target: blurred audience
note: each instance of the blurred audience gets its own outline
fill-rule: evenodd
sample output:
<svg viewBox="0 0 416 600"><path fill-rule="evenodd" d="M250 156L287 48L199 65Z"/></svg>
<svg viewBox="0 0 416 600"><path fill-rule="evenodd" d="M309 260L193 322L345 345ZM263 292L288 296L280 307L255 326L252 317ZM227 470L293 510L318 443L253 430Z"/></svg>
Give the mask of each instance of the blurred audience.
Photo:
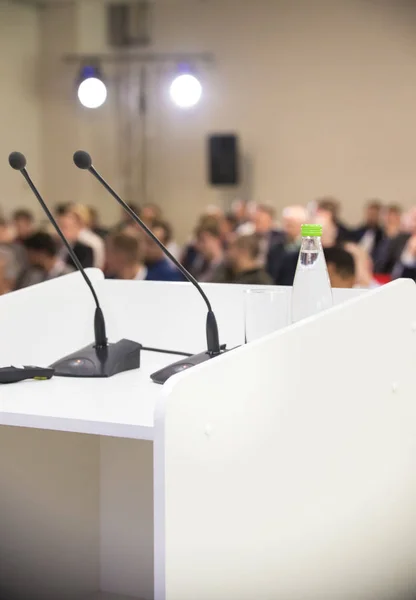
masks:
<svg viewBox="0 0 416 600"><path fill-rule="evenodd" d="M315 217L314 222L320 223L327 227L331 230L331 234L334 238L336 243L340 244L346 241L350 241L354 239L353 233L341 222L339 217L340 213L340 207L339 203L335 198L329 197L320 198L316 203L316 210Z"/></svg>
<svg viewBox="0 0 416 600"><path fill-rule="evenodd" d="M59 256L59 251L57 241L49 234L45 232L37 232L26 238L23 243L26 249L29 266L21 273L16 282L16 289L19 289L64 275L73 272L74 268L66 264Z"/></svg>
<svg viewBox="0 0 416 600"><path fill-rule="evenodd" d="M154 223L163 219L162 209L158 205L151 203L143 204L140 214L142 220L148 227L152 228Z"/></svg>
<svg viewBox="0 0 416 600"><path fill-rule="evenodd" d="M221 283L231 283L253 285L266 285L273 284L273 280L266 272L259 259L260 255L260 240L256 234L238 236L229 246L223 264L218 267L211 280L211 281Z"/></svg>
<svg viewBox="0 0 416 600"><path fill-rule="evenodd" d="M85 228L83 223L79 216L74 210L71 204L59 206L56 211L58 224L71 246L80 263L85 268L94 266L94 253L93 249L90 245L83 242L80 239ZM75 266L65 246L61 246L59 257L69 266Z"/></svg>
<svg viewBox="0 0 416 600"><path fill-rule="evenodd" d="M12 291L16 288L16 282L21 270L21 268L14 253L6 246L0 244L0 295Z"/></svg>
<svg viewBox="0 0 416 600"><path fill-rule="evenodd" d="M323 228L322 242L333 287L353 287L370 288L398 277L410 277L416 281L416 206L403 214L400 205L384 205L378 199L367 202L363 223L356 229L347 227L340 221L340 204L333 197L323 197L304 206L295 205L286 206L277 220L274 208L264 204L257 205L239 200L232 204L230 212L226 213L216 205L208 205L199 218L192 237L182 250L175 242L171 226L164 218L160 207L152 203L131 207L145 222L155 235L184 265L200 282L221 282L266 285L293 285L301 240L301 225L306 222L320 223ZM183 275L164 254L159 245L145 234L124 211L120 222L109 231L101 225L99 212L94 208L70 202L55 209L57 220L82 265L100 267L108 277L131 280L183 281ZM53 230L49 233L42 229L30 211L19 209L14 212L10 220L0 218L0 295L70 272L75 268L65 246Z"/></svg>
<svg viewBox="0 0 416 600"><path fill-rule="evenodd" d="M141 229L126 212L123 207L120 210L120 220L114 228L114 232L122 232L127 233L133 235L140 233ZM132 203L128 204L128 206L136 215L141 216L141 210L139 205Z"/></svg>
<svg viewBox="0 0 416 600"><path fill-rule="evenodd" d="M271 244L267 254L265 264L266 270L276 285L292 285L296 269L301 240L301 225L306 222L306 209L300 206L289 206L284 209L282 215L282 230L279 234L275 236L275 241Z"/></svg>
<svg viewBox="0 0 416 600"><path fill-rule="evenodd" d="M0 244L6 244L13 243L15 240L15 233L12 227L7 221L7 220L1 217L0 218Z"/></svg>
<svg viewBox="0 0 416 600"><path fill-rule="evenodd" d="M145 262L147 269L146 280L171 281L183 281L183 277L181 273L165 256L163 251L156 242L152 240L149 236L144 236L145 246ZM154 221L151 229L154 235L164 244L168 242L172 235L172 231L169 225L163 221Z"/></svg>
<svg viewBox="0 0 416 600"><path fill-rule="evenodd" d="M14 229L14 242L23 242L30 236L34 233L35 229L35 222L34 215L28 210L23 209L19 209L14 212L12 216L12 222Z"/></svg>
<svg viewBox="0 0 416 600"><path fill-rule="evenodd" d="M344 249L352 255L355 266L355 282L354 287L368 289L379 286L373 275L373 262L370 255L364 247L352 242L348 242L344 244Z"/></svg>
<svg viewBox="0 0 416 600"><path fill-rule="evenodd" d="M375 257L377 253L379 245L383 238L382 217L382 203L378 200L373 200L366 204L364 224L355 231L354 235L355 241L361 245L371 256Z"/></svg>
<svg viewBox="0 0 416 600"><path fill-rule="evenodd" d="M69 205L68 210L73 212L73 213L78 220L81 226L78 236L78 242L79 242L91 248L93 252L93 267L101 269L104 269L105 263L105 244L102 238L92 230L91 213L90 209L80 204L76 204L72 205Z"/></svg>
<svg viewBox="0 0 416 600"><path fill-rule="evenodd" d="M376 273L383 274L391 274L400 257L409 238L410 234L404 231L402 227L402 211L400 207L396 205L388 205L384 211L383 224L383 234L380 242L378 245L374 258L374 269Z"/></svg>
<svg viewBox="0 0 416 600"><path fill-rule="evenodd" d="M233 213L228 213L224 215L219 219L220 234L225 247L235 238L238 225L238 220Z"/></svg>
<svg viewBox="0 0 416 600"><path fill-rule="evenodd" d="M130 280L146 280L148 271L144 263L145 256L144 251L144 244L142 238L122 233L114 233L107 238L107 272L109 277L117 279Z"/></svg>
<svg viewBox="0 0 416 600"><path fill-rule="evenodd" d="M235 200L231 207L231 213L236 219L237 226L241 226L250 221L251 219L250 208L248 203L242 200Z"/></svg>
<svg viewBox="0 0 416 600"><path fill-rule="evenodd" d="M331 286L334 288L353 288L356 281L355 262L351 253L339 246L333 246L325 249L324 253L327 265Z"/></svg>
<svg viewBox="0 0 416 600"><path fill-rule="evenodd" d="M14 289L13 283L8 280L7 273L7 258L3 256L0 249L0 295L8 293Z"/></svg>
<svg viewBox="0 0 416 600"><path fill-rule="evenodd" d="M397 278L401 277L410 278L416 280L416 206L408 211L405 216L406 230L407 228L406 239L403 248L392 270L392 274L393 278Z"/></svg>
<svg viewBox="0 0 416 600"><path fill-rule="evenodd" d="M193 274L199 281L206 282L212 281L219 267L223 265L225 249L221 234L220 225L216 219L206 220L199 226L196 232L196 243L197 257L192 267Z"/></svg>
<svg viewBox="0 0 416 600"><path fill-rule="evenodd" d="M275 210L271 207L267 205L258 205L253 215L254 232L258 237L260 245L260 259L262 262L266 261L268 253L273 246L283 240L283 233L275 227Z"/></svg>
<svg viewBox="0 0 416 600"><path fill-rule="evenodd" d="M88 207L89 215L89 219L91 231L100 237L100 238L105 239L108 234L108 230L100 224L100 217L98 211L95 207L90 206Z"/></svg>

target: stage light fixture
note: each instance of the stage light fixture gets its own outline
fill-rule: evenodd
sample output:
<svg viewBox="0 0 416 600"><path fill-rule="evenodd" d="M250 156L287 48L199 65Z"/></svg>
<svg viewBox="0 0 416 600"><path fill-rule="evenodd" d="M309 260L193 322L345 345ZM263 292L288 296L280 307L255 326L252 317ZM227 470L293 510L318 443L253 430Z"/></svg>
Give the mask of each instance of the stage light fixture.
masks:
<svg viewBox="0 0 416 600"><path fill-rule="evenodd" d="M100 107L105 103L107 96L107 89L101 75L99 67L88 65L82 67L78 83L78 98L81 104L86 108L95 109Z"/></svg>
<svg viewBox="0 0 416 600"><path fill-rule="evenodd" d="M187 108L191 108L197 104L200 100L202 95L202 86L199 80L193 75L189 73L180 73L172 82L170 88L170 96L172 101L180 108L186 109Z"/></svg>

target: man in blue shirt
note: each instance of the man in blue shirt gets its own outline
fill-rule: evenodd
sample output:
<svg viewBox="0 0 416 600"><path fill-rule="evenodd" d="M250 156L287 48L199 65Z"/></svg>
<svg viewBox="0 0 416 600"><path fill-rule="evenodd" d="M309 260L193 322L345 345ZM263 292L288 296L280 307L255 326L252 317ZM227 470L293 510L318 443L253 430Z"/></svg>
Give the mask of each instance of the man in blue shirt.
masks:
<svg viewBox="0 0 416 600"><path fill-rule="evenodd" d="M146 248L146 261L147 273L146 280L157 281L184 281L182 274L172 262L168 260L163 252L155 242L150 237L146 236L145 240ZM162 221L155 221L152 227L152 231L157 238L166 246L169 242L172 236L170 226L166 223Z"/></svg>

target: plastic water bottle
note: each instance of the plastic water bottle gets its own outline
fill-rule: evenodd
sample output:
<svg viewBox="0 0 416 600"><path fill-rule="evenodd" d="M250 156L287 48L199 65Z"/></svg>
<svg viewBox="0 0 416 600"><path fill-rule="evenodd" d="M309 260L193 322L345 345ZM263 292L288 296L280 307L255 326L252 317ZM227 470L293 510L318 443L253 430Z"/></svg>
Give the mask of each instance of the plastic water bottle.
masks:
<svg viewBox="0 0 416 600"><path fill-rule="evenodd" d="M292 297L292 322L296 322L329 308L333 305L333 300L331 287L321 241L322 231L322 225L302 225L301 231L302 233L302 242L293 286Z"/></svg>

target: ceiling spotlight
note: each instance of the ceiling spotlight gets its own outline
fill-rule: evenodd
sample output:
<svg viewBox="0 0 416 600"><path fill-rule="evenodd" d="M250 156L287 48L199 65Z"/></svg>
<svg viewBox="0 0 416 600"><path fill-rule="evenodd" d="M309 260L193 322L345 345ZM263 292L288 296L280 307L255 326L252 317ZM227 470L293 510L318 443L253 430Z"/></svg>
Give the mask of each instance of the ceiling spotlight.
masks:
<svg viewBox="0 0 416 600"><path fill-rule="evenodd" d="M171 84L170 89L170 96L173 102L180 108L190 108L196 105L201 98L202 92L202 86L199 80L195 76L188 73L181 74L176 77Z"/></svg>
<svg viewBox="0 0 416 600"><path fill-rule="evenodd" d="M82 68L79 79L78 92L78 98L81 104L86 108L95 109L100 107L105 103L107 96L107 89L105 84L103 81L99 67L87 65Z"/></svg>

